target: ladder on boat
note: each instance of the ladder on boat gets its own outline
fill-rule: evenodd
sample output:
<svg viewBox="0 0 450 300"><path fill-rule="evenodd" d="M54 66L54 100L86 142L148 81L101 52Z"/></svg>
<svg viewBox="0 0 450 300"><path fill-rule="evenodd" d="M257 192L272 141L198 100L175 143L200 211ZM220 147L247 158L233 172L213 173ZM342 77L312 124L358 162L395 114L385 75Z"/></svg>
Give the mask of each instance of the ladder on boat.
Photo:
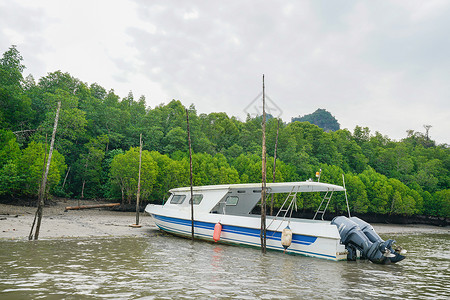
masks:
<svg viewBox="0 0 450 300"><path fill-rule="evenodd" d="M333 191L327 191L318 208L318 209L315 214L313 218L314 221L319 213L321 216L321 220L323 220L323 217L329 204L333 194ZM324 204L325 200L327 200L324 208L322 210L322 208Z"/></svg>
<svg viewBox="0 0 450 300"><path fill-rule="evenodd" d="M290 210L288 225L290 224L290 220L292 216L292 213L295 207L296 212L297 210L297 205L296 196L299 189L299 187L295 188L297 187L294 186L284 201L281 207L274 218L271 221L267 228L269 228L275 220L277 220L280 215L280 214L284 213L282 221L279 225L274 231L275 232L276 232L284 221L286 221L287 216ZM287 206L286 208L286 203L290 203Z"/></svg>
<svg viewBox="0 0 450 300"><path fill-rule="evenodd" d="M318 215L321 215L321 220L323 220L324 215L331 199L333 194L333 191L327 191L318 208L313 218L314 221ZM350 212L347 195L347 191L346 191L344 174L342 174L343 185L344 189L346 204L349 218L351 217ZM322 210L324 203L326 199L326 203L324 208ZM330 194L329 196L327 195Z"/></svg>

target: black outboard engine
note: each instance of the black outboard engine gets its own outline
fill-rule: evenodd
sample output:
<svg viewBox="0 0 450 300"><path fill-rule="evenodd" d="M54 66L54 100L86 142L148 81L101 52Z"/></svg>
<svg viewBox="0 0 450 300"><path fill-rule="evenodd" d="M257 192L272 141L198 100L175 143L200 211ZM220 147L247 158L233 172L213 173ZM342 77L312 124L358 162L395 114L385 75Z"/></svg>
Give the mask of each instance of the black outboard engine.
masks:
<svg viewBox="0 0 450 300"><path fill-rule="evenodd" d="M390 262L395 263L400 261L404 259L406 257L392 248L392 246L395 242L395 240L389 240L385 242L376 232L372 226L368 223L357 217L351 217L350 220L351 220L357 224L372 243L378 242L382 242L387 243L386 246L390 253L391 254L389 258ZM393 258L392 255L396 255Z"/></svg>
<svg viewBox="0 0 450 300"><path fill-rule="evenodd" d="M385 241L380 238L371 225L358 218L354 217L350 219L344 216L337 216L330 223L337 226L341 237L341 241L349 252L347 256L348 260L356 260L356 251L359 250L362 258L366 258L374 263L383 264L394 263L403 260L405 257L399 253L392 249L392 244L396 241L392 240Z"/></svg>

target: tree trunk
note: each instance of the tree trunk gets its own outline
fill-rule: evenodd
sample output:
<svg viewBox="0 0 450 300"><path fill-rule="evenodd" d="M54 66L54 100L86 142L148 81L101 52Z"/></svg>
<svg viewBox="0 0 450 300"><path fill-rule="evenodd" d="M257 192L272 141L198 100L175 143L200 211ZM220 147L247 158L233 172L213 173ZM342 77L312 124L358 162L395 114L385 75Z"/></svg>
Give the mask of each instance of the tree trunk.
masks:
<svg viewBox="0 0 450 300"><path fill-rule="evenodd" d="M83 177L82 189L81 194L81 199L84 199L84 191L86 180L85 178L86 176L88 164L88 158L90 153L88 153L88 155L86 159L85 169L85 173Z"/></svg>
<svg viewBox="0 0 450 300"><path fill-rule="evenodd" d="M71 167L69 167L67 173L66 171L66 175L62 186L63 190L66 183L67 178L70 171Z"/></svg>
<svg viewBox="0 0 450 300"><path fill-rule="evenodd" d="M84 199L84 190L86 181L84 178L82 184L81 199Z"/></svg>
<svg viewBox="0 0 450 300"><path fill-rule="evenodd" d="M55 118L53 131L52 136L49 153L46 169L44 176L43 181L41 185L38 198L39 200L37 212L37 216L38 216L37 220L36 229L34 237L35 240L37 240L39 236L39 232L41 223L43 210L47 179L50 167L52 155L54 144L59 115L61 104L61 102L58 102L57 110Z"/></svg>

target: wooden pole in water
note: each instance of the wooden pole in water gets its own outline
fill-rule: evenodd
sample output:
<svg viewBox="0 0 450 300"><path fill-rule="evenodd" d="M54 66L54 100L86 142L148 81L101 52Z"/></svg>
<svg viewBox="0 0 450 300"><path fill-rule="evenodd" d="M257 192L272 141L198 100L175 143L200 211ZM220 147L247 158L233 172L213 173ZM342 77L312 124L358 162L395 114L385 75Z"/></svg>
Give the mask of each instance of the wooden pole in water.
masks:
<svg viewBox="0 0 450 300"><path fill-rule="evenodd" d="M141 172L142 154L142 132L140 135L140 144L139 163L138 182L137 196L136 205L136 225L139 225L139 208L140 196L141 178Z"/></svg>
<svg viewBox="0 0 450 300"><path fill-rule="evenodd" d="M190 196L191 214L191 230L192 240L194 240L194 212L193 193L193 180L192 161L192 157L191 142L190 133L189 118L188 109L186 109L187 129L188 141L189 149L190 169L190 190L191 198Z"/></svg>
<svg viewBox="0 0 450 300"><path fill-rule="evenodd" d="M261 249L262 253L266 253L266 195L266 140L265 129L266 125L265 102L265 95L264 74L263 76L263 105L262 128L262 179L261 202L261 231L260 235L261 241Z"/></svg>
<svg viewBox="0 0 450 300"><path fill-rule="evenodd" d="M56 132L59 116L61 104L61 102L58 102L57 110L56 112L53 131L52 136L47 164L45 174L44 172L44 176L40 189L38 199L39 199L37 213L37 220L36 229L34 237L34 240L37 240L39 236L39 232L42 218L43 207L44 205L44 201L46 186L47 179L50 167L52 155L54 144Z"/></svg>
<svg viewBox="0 0 450 300"><path fill-rule="evenodd" d="M273 175L273 183L275 183L276 179L276 168L277 150L278 141L279 129L280 121L278 118L277 128L275 145L274 152L274 156ZM270 215L274 216L273 215L274 195L272 192L271 196Z"/></svg>
<svg viewBox="0 0 450 300"><path fill-rule="evenodd" d="M46 167L47 154L48 150L47 151L48 142L47 133L46 135L45 146L45 151L43 163L42 174L41 185L42 185L44 178ZM31 240L33 239L33 232L37 217L38 213L38 211L36 211L33 221L30 231L28 239ZM40 199L38 197L37 206L38 208L39 206Z"/></svg>

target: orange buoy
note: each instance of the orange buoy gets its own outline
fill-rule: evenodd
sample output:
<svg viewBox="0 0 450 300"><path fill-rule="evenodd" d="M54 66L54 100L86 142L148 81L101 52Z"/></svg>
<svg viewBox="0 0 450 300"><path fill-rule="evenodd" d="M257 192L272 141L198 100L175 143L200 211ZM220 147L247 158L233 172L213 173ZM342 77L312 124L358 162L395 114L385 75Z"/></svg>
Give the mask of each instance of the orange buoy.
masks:
<svg viewBox="0 0 450 300"><path fill-rule="evenodd" d="M221 231L222 229L222 225L219 223L217 223L214 228L213 239L216 242L220 240Z"/></svg>

